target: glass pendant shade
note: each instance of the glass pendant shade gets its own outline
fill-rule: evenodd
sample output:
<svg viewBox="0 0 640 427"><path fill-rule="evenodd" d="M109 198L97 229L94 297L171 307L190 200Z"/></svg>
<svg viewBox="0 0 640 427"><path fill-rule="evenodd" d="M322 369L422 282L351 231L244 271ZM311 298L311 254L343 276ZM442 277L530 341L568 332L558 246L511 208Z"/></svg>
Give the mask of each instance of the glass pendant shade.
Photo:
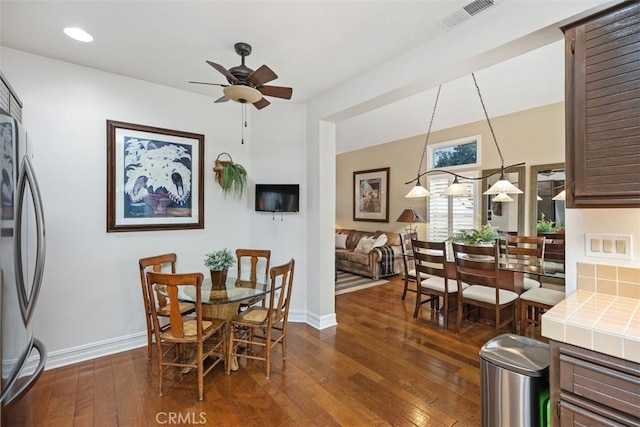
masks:
<svg viewBox="0 0 640 427"><path fill-rule="evenodd" d="M492 198L492 201L499 202L512 202L515 200L505 193L499 193L496 197Z"/></svg>
<svg viewBox="0 0 640 427"><path fill-rule="evenodd" d="M520 194L524 193L509 181L506 178L503 173L499 181L497 181L494 185L482 194L487 195L497 195L501 193L512 194Z"/></svg>
<svg viewBox="0 0 640 427"><path fill-rule="evenodd" d="M537 194L537 199L535 200L540 201L542 201L544 199L542 198L538 195Z"/></svg>
<svg viewBox="0 0 640 427"><path fill-rule="evenodd" d="M556 196L552 198L552 200L557 201L565 201L566 194L565 190L562 190L561 192L556 195Z"/></svg>
<svg viewBox="0 0 640 427"><path fill-rule="evenodd" d="M412 188L410 192L406 194L405 198L413 198L426 197L430 195L431 194L426 188L422 186L419 179L418 178L416 185Z"/></svg>
<svg viewBox="0 0 640 427"><path fill-rule="evenodd" d="M468 196L472 194L468 187L458 182L458 177L456 176L453 182L443 193L443 195L450 196Z"/></svg>

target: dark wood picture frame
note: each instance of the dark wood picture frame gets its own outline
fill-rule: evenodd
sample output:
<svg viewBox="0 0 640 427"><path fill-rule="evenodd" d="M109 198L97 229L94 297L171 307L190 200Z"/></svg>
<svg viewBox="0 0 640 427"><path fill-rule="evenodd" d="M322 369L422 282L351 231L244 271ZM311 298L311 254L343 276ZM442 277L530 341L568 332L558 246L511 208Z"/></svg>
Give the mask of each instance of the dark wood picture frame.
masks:
<svg viewBox="0 0 640 427"><path fill-rule="evenodd" d="M116 121L107 120L107 232L146 231L189 229L204 229L204 135Z"/></svg>
<svg viewBox="0 0 640 427"><path fill-rule="evenodd" d="M385 222L389 223L389 187L390 167L374 169L353 172L353 221Z"/></svg>

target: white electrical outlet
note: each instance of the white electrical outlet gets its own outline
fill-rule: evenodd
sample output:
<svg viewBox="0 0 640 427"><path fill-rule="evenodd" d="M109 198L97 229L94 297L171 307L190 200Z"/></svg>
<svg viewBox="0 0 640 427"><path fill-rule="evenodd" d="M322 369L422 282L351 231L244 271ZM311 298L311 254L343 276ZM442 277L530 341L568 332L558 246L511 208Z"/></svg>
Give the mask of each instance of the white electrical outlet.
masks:
<svg viewBox="0 0 640 427"><path fill-rule="evenodd" d="M632 259L632 235L604 234L586 233L585 236L585 244L586 256L597 257L623 259Z"/></svg>

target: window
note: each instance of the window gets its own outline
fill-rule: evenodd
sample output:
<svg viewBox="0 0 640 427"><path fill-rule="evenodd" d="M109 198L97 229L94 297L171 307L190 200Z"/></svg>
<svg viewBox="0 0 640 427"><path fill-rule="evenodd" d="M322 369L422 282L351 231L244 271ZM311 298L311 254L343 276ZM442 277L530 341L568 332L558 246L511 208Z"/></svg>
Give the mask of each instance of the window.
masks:
<svg viewBox="0 0 640 427"><path fill-rule="evenodd" d="M434 241L443 241L448 239L454 231L458 231L464 229L470 229L475 227L474 221L476 216L476 189L477 185L471 180L458 179L460 183L469 187L471 195L464 197L449 197L442 194L452 182L454 178L452 175L443 174L429 176L428 189L431 193L429 200L428 220L429 222L429 234L428 239Z"/></svg>
<svg viewBox="0 0 640 427"><path fill-rule="evenodd" d="M453 181L454 176L447 174L434 174L428 176L428 189L431 193L429 200L428 218L429 222L429 240L440 241L447 240L453 232L465 229L475 228L475 219L479 213L476 207L480 204L478 197L478 185L472 180L459 179L460 183L469 187L471 195L464 197L449 197L442 194ZM479 135L462 139L435 144L428 147L428 164L429 170L444 168L455 171L469 177L477 177L477 171L469 170L469 167L479 167L481 142ZM466 172L460 170L466 168Z"/></svg>
<svg viewBox="0 0 640 427"><path fill-rule="evenodd" d="M469 168L468 167L480 166L480 135L462 139L435 144L428 147L428 168L433 169L441 168L454 169L461 167Z"/></svg>

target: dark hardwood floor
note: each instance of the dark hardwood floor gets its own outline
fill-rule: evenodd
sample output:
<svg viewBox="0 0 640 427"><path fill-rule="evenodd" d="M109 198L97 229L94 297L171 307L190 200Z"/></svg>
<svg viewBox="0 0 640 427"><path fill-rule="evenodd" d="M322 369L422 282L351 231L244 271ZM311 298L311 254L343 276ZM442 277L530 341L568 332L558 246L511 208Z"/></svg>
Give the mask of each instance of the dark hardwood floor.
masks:
<svg viewBox="0 0 640 427"><path fill-rule="evenodd" d="M396 277L387 284L338 296L335 303L339 326L320 331L304 324L290 323L287 345L287 359L283 362L279 346L274 352L270 380L265 379L263 362L241 360L239 370L228 375L216 368L205 379L205 401L197 402L197 381L194 373L182 374L176 369L165 376L164 396L157 396L156 361L147 361L145 347L44 372L36 384L20 402L3 412L2 426L144 426L167 425L256 426L426 426L480 426L480 400L479 351L482 345L496 334L492 327L465 321L459 336L454 333L455 315L446 332L441 325L442 317L424 307L418 320L412 318L415 293L409 293L405 301L401 301L402 281Z"/></svg>

